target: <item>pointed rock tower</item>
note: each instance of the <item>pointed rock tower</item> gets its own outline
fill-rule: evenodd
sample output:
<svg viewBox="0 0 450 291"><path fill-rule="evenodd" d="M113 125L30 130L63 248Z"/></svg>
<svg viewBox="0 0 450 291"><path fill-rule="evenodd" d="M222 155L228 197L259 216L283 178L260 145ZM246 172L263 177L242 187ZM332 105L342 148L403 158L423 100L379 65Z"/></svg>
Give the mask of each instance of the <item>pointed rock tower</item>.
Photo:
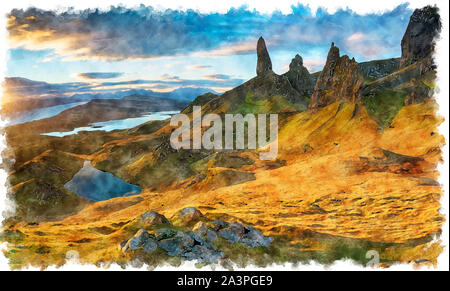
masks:
<svg viewBox="0 0 450 291"><path fill-rule="evenodd" d="M257 66L256 70L257 76L261 76L270 71L272 71L272 65L271 60L264 40L261 36L258 40L257 45Z"/></svg>
<svg viewBox="0 0 450 291"><path fill-rule="evenodd" d="M429 66L433 65L432 57L435 47L435 40L441 30L442 27L437 7L426 6L425 8L415 10L410 18L408 26L402 40L401 45L402 55L400 60L399 69L406 67L418 61L426 62Z"/></svg>
<svg viewBox="0 0 450 291"><path fill-rule="evenodd" d="M314 85L313 80L306 67L303 66L303 60L301 56L297 54L292 60L289 66L289 71L284 74L288 79L294 89L296 90L304 97L310 98L312 94L314 89Z"/></svg>
<svg viewBox="0 0 450 291"><path fill-rule="evenodd" d="M339 48L332 43L328 54L326 63L317 80L311 99L309 106L310 109L320 108L339 101L354 102L358 102L358 90L362 83L362 79L359 75L358 68L358 64L353 58L351 59L346 55L340 57Z"/></svg>

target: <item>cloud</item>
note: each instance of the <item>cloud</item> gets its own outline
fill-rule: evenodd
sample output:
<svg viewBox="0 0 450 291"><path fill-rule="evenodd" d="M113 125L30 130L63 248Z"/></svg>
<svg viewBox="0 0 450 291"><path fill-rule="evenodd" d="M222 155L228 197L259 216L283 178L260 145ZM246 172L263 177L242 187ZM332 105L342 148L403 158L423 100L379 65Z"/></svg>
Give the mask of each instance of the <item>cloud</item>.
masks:
<svg viewBox="0 0 450 291"><path fill-rule="evenodd" d="M378 35L371 33L365 34L361 32L357 32L347 37L344 43L344 48L349 54L358 55L363 55L370 59L375 59L380 57L384 55L389 48L383 39L381 39Z"/></svg>
<svg viewBox="0 0 450 291"><path fill-rule="evenodd" d="M105 79L111 79L119 77L123 75L123 73L119 72L87 72L85 73L80 73L76 75L79 78L85 80Z"/></svg>
<svg viewBox="0 0 450 291"><path fill-rule="evenodd" d="M231 78L231 76L223 74L207 74L209 75L204 75L205 80L206 79L213 80L218 80L223 81L232 79Z"/></svg>
<svg viewBox="0 0 450 291"><path fill-rule="evenodd" d="M303 63L310 73L315 73L313 72L321 71L326 62L326 59L304 59L304 61Z"/></svg>
<svg viewBox="0 0 450 291"><path fill-rule="evenodd" d="M265 37L269 50L289 50L306 51L314 47L328 47L332 40L337 44L345 44L344 49L354 54L358 58L365 59L379 55L374 48L364 49L362 40L356 39L361 32L374 47L382 44L385 49L380 55L389 56L400 54L400 41L412 12L405 3L395 9L381 14L371 14L359 15L349 10L341 9L332 14L321 8L313 15L308 7L300 5L292 6L292 13L284 14L277 12L270 14L262 14L255 10L251 11L244 7L231 9L226 13L213 13L205 14L192 10L157 10L143 5L133 9L114 7L106 11L94 10L54 12L31 8L24 10L12 9L8 19L9 42L12 48L24 48L30 50L52 49L54 55L67 60L78 60L95 59L112 61L116 60L157 58L167 56L207 56L211 57L227 55L255 53L256 41L260 35Z"/></svg>
<svg viewBox="0 0 450 291"><path fill-rule="evenodd" d="M213 66L207 65L190 65L186 66L186 69L193 70L205 70L210 68Z"/></svg>

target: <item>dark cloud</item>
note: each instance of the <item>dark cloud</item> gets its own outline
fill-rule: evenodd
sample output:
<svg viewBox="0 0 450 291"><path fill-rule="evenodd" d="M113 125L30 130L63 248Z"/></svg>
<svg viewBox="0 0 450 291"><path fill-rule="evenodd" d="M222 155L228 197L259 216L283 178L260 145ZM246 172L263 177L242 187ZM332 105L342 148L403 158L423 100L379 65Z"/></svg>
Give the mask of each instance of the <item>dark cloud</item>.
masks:
<svg viewBox="0 0 450 291"><path fill-rule="evenodd" d="M250 11L244 7L230 10L224 14L216 13L204 14L191 10L184 11L172 10L159 11L149 7L141 6L136 9L128 9L121 7L113 7L107 11L89 10L78 12L71 10L61 13L32 8L25 10L14 10L10 13L8 28L13 45L30 49L54 49L56 54L67 58L78 59L96 58L111 60L117 60L133 58L148 58L217 51L218 54L254 53L257 38L261 35L265 37L270 50L284 49L302 52L313 49L328 48L331 41L341 46L342 51L361 59L400 54L400 39L405 31L411 11L406 5L401 5L392 11L381 14L373 14L359 15L349 10L339 10L332 14L323 9L319 9L314 16L306 6L292 6L292 13L287 15L276 12L272 14L262 14L256 11ZM367 46L363 46L359 43L353 44L347 39L358 32L364 35Z"/></svg>
<svg viewBox="0 0 450 291"><path fill-rule="evenodd" d="M117 72L88 72L84 73L80 73L76 76L82 79L111 79L119 77L123 75L123 73Z"/></svg>

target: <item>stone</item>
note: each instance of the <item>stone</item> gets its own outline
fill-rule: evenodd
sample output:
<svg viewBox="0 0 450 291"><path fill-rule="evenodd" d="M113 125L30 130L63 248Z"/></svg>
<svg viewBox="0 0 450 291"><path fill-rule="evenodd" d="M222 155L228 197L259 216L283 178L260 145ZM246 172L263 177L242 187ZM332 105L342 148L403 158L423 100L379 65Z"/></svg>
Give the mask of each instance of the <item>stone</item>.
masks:
<svg viewBox="0 0 450 291"><path fill-rule="evenodd" d="M197 260L201 262L212 263L214 263L224 256L223 252L209 246L203 245L195 245L189 252L184 253L184 258L190 260Z"/></svg>
<svg viewBox="0 0 450 291"><path fill-rule="evenodd" d="M193 247L194 245L195 240L189 235L182 232L178 232L175 236L170 238L164 239L158 242L158 246L167 252L170 256L181 255L184 253L185 249L187 249Z"/></svg>
<svg viewBox="0 0 450 291"><path fill-rule="evenodd" d="M243 236L244 232L244 228L242 224L235 222L234 223L230 223L227 227L219 231L218 234L219 236L224 238L233 243L238 242L240 241Z"/></svg>
<svg viewBox="0 0 450 291"><path fill-rule="evenodd" d="M132 238L125 242L125 241L120 244L121 249L123 253L128 253L136 250L141 247L143 247L146 252L150 252L156 249L157 245L155 241L151 235L144 229L140 229Z"/></svg>
<svg viewBox="0 0 450 291"><path fill-rule="evenodd" d="M288 79L293 88L299 92L301 96L305 97L310 98L313 92L314 88L314 82L306 67L303 66L303 60L301 56L297 54L292 60L289 66L289 71L284 74Z"/></svg>
<svg viewBox="0 0 450 291"><path fill-rule="evenodd" d="M146 212L140 216L139 220L139 224L143 227L145 228L153 226L158 225L164 224L169 225L171 224L169 220L164 216L155 211L150 211L152 212Z"/></svg>
<svg viewBox="0 0 450 291"><path fill-rule="evenodd" d="M200 237L205 239L206 241L210 243L214 242L217 238L217 236L216 232L208 228L208 227L205 222L200 221L194 226L192 230L194 234Z"/></svg>
<svg viewBox="0 0 450 291"><path fill-rule="evenodd" d="M200 236L202 236L206 235L207 231L208 231L208 227L207 226L204 222L200 221L193 227L192 231L196 234Z"/></svg>
<svg viewBox="0 0 450 291"><path fill-rule="evenodd" d="M216 233L216 232L213 231L208 229L208 231L206 233L206 239L209 243L213 243L217 238L218 237Z"/></svg>
<svg viewBox="0 0 450 291"><path fill-rule="evenodd" d="M193 232L178 232L176 236L158 242L159 247L167 252L171 256L178 256L184 259L189 260L196 260L200 262L212 263L216 262L219 258L223 257L223 253L207 242L199 236Z"/></svg>
<svg viewBox="0 0 450 291"><path fill-rule="evenodd" d="M239 223L235 222L228 225L228 226L218 232L218 236L222 237L232 243L240 243L245 245L251 248L257 247L259 246L270 247L273 240L271 237L265 236L259 231L250 226L245 226Z"/></svg>
<svg viewBox="0 0 450 291"><path fill-rule="evenodd" d="M179 211L177 215L180 220L185 223L190 223L198 220L204 217L204 216L201 212L201 211L194 207L186 207Z"/></svg>
<svg viewBox="0 0 450 291"><path fill-rule="evenodd" d="M272 71L272 65L271 60L264 40L261 36L258 40L257 45L257 69L256 67L257 76L261 76L267 73L268 72Z"/></svg>

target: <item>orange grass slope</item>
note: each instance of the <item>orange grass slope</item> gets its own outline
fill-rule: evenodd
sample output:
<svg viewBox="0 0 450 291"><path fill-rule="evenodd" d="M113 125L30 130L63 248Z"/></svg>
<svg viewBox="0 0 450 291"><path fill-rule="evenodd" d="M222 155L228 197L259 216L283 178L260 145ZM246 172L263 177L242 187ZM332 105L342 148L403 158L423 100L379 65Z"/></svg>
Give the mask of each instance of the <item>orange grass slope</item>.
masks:
<svg viewBox="0 0 450 291"><path fill-rule="evenodd" d="M286 159L286 165L275 169L268 169L259 161L244 170L254 174L255 179L237 185L225 186L214 189L203 187L194 192L182 187L162 193L155 193L146 188L139 197L125 197L94 203L80 212L57 223L43 223L38 226L17 225L17 229L29 236L28 243L33 243L33 236L37 241L45 239L47 246L55 245L61 252L76 248L84 259L91 262L125 259L117 249L117 243L129 236L124 230L126 223L145 212L154 210L170 217L183 207L194 206L202 210L206 215L218 217L225 215L253 225L269 236L286 235L292 243L302 240L301 234L306 230L327 235L368 240L375 242L402 243L417 242L439 233L445 218L439 213L441 186L431 183L423 183L423 178L434 178L436 163L441 155L435 149L443 145L443 139L436 131L441 120L435 117L435 107L430 103L407 106L402 109L392 123L392 128L380 131L363 106L349 103L335 103L317 112L304 112L292 116L279 131L279 159ZM420 156L419 170L412 173L391 171L390 161L380 156L381 149L401 154ZM439 245L433 244L433 252L427 253L423 244L405 248L401 256L404 262L426 257L433 261L443 249ZM356 166L361 160L388 166L384 168L366 167L362 170ZM100 235L94 229L116 229L112 234ZM49 235L44 237L34 235L40 231ZM387 250L385 255L399 257ZM322 248L319 244L311 248Z"/></svg>

